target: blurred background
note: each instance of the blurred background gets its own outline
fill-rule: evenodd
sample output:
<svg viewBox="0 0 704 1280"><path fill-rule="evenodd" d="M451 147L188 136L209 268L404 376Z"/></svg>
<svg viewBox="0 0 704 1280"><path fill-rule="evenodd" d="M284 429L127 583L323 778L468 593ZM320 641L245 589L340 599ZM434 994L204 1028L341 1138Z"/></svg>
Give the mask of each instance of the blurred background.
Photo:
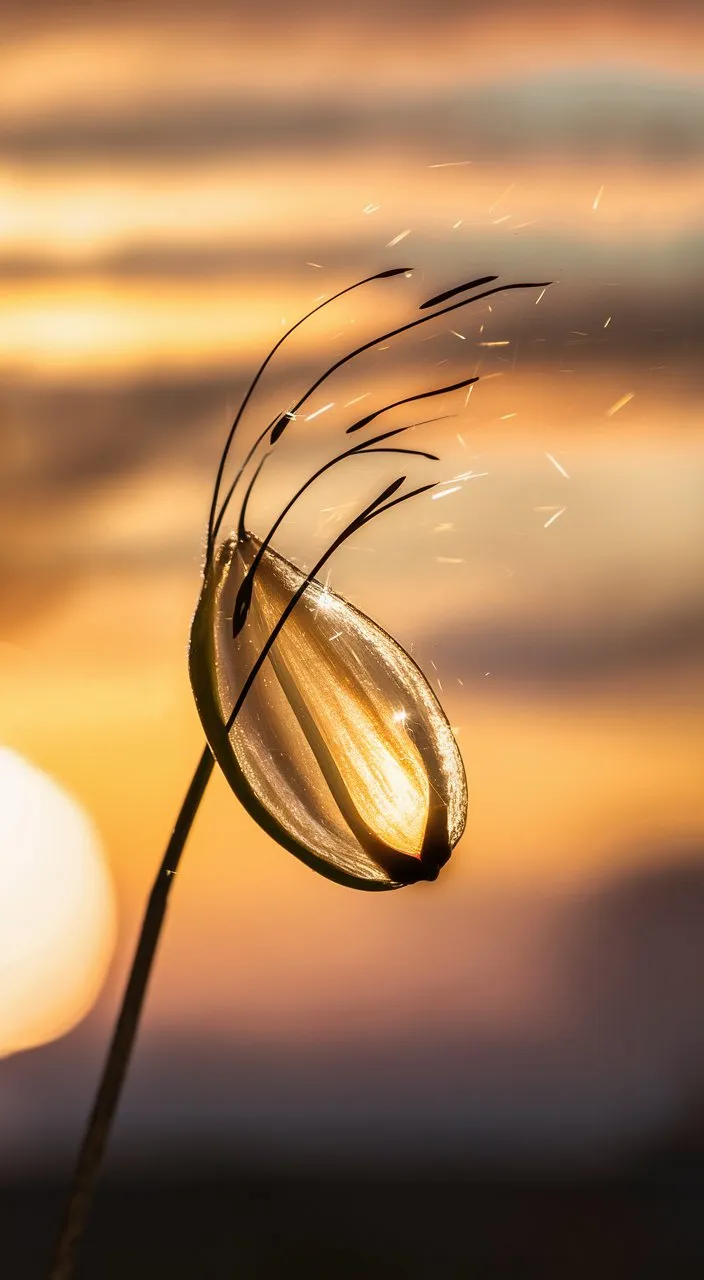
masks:
<svg viewBox="0 0 704 1280"><path fill-rule="evenodd" d="M413 464L408 477L444 484L363 532L332 561L330 583L409 646L438 690L463 750L471 800L467 831L439 882L390 895L357 895L318 878L261 834L217 777L212 781L182 865L85 1255L85 1277L349 1275L687 1275L704 1264L704 1036L700 985L704 954L702 305L704 301L704 22L699 5L521 3L322 6L142 3L78 8L29 3L5 19L0 68L0 743L45 773L87 813L116 889L117 945L97 1002L83 1020L112 952L110 911L66 1013L59 975L44 979L49 1011L22 1051L0 1061L0 1169L4 1251L12 1278L40 1275L155 869L202 744L185 665L214 471L229 423L259 360L298 316L351 281L395 265L415 271L349 295L302 329L277 357L242 426L245 444L345 351L414 317L425 298L476 276L555 284L495 296L376 347L319 388L287 435L251 510L262 529L300 478L336 450L348 422L394 398L480 374L476 387L383 420L388 427L443 414L408 437L443 461ZM282 530L279 549L307 562L380 484L362 462L315 490ZM61 846L50 839L46 891L65 874Z"/></svg>

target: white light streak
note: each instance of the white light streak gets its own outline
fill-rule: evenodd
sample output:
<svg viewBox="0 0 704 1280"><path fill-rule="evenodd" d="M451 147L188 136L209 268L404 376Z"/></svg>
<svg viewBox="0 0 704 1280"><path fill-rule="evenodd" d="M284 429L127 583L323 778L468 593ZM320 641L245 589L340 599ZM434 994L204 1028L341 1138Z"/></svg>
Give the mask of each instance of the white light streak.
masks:
<svg viewBox="0 0 704 1280"><path fill-rule="evenodd" d="M599 189L593 202L592 208L595 212L598 209L604 190L603 184Z"/></svg>
<svg viewBox="0 0 704 1280"><path fill-rule="evenodd" d="M454 330L450 330L450 333L457 337L457 338L462 340L466 340L466 336L459 332Z"/></svg>
<svg viewBox="0 0 704 1280"><path fill-rule="evenodd" d="M453 480L458 481L465 482L475 478L479 478L490 475L488 472L476 473L472 471L461 473L453 477Z"/></svg>
<svg viewBox="0 0 704 1280"><path fill-rule="evenodd" d="M390 248L395 246L407 237L410 234L411 230L410 228L403 231L393 238L387 243L386 247Z"/></svg>
<svg viewBox="0 0 704 1280"><path fill-rule="evenodd" d="M458 229L462 224L463 219L460 219L452 225L452 229Z"/></svg>
<svg viewBox="0 0 704 1280"><path fill-rule="evenodd" d="M320 516L318 523L318 532L322 532L328 525L341 522L344 516L345 512L351 509L357 505L353 500L349 502L321 509Z"/></svg>
<svg viewBox="0 0 704 1280"><path fill-rule="evenodd" d="M546 457L560 473L564 478L570 478L568 474L561 464L560 464L552 454L546 452L545 455Z"/></svg>
<svg viewBox="0 0 704 1280"><path fill-rule="evenodd" d="M370 392L366 392L356 397L345 403L343 407L349 407L357 403L368 396L369 396Z"/></svg>
<svg viewBox="0 0 704 1280"><path fill-rule="evenodd" d="M323 265L316 262L310 261L306 261L305 265L307 265L313 268L323 269Z"/></svg>
<svg viewBox="0 0 704 1280"><path fill-rule="evenodd" d="M330 402L307 416L304 420L308 422L311 421L334 406L334 402Z"/></svg>
<svg viewBox="0 0 704 1280"><path fill-rule="evenodd" d="M608 328L611 322L612 317L608 316L604 324L603 328L606 329Z"/></svg>
<svg viewBox="0 0 704 1280"><path fill-rule="evenodd" d="M455 486L432 495L431 496L431 500L438 500L458 491L462 487L459 485L455 485Z"/></svg>
<svg viewBox="0 0 704 1280"><path fill-rule="evenodd" d="M464 160L460 161L436 163L426 166L430 169L439 169L449 167L457 167L470 165L474 162L470 160Z"/></svg>
<svg viewBox="0 0 704 1280"><path fill-rule="evenodd" d="M566 511L567 507L562 507L553 514L548 519L544 524L543 528L547 529L551 525Z"/></svg>
<svg viewBox="0 0 704 1280"><path fill-rule="evenodd" d="M510 345L510 340L497 340L495 341L483 341L479 342L479 346L488 348L497 347L502 347Z"/></svg>
<svg viewBox="0 0 704 1280"><path fill-rule="evenodd" d="M507 420L517 417L517 412L512 412L500 416L500 420Z"/></svg>
<svg viewBox="0 0 704 1280"><path fill-rule="evenodd" d="M515 183L511 183L503 192L489 209L488 212L492 213L502 200L514 189Z"/></svg>
<svg viewBox="0 0 704 1280"><path fill-rule="evenodd" d="M464 558L439 556L435 558L437 562L443 564L463 564L467 562Z"/></svg>
<svg viewBox="0 0 704 1280"><path fill-rule="evenodd" d="M536 301L535 305L537 306L540 302L544 296L546 292L546 288L543 288Z"/></svg>
<svg viewBox="0 0 704 1280"><path fill-rule="evenodd" d="M633 399L635 394L633 391L624 395L611 406L606 412L605 416L610 417L614 416L618 412Z"/></svg>
<svg viewBox="0 0 704 1280"><path fill-rule="evenodd" d="M364 214L368 215L379 210L381 206L377 204L371 203L364 207L363 212Z"/></svg>
<svg viewBox="0 0 704 1280"><path fill-rule="evenodd" d="M510 213L493 220L493 225L498 225L510 219L513 216Z"/></svg>

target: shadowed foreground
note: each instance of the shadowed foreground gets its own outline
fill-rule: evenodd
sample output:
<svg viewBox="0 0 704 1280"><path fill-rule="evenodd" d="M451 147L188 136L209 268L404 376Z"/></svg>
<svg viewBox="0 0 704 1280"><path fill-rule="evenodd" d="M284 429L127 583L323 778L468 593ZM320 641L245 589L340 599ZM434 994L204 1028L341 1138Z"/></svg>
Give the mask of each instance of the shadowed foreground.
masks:
<svg viewBox="0 0 704 1280"><path fill-rule="evenodd" d="M210 1172L187 1180L158 1175L106 1180L99 1195L79 1273L82 1280L156 1280L254 1278L291 1276L371 1277L568 1277L572 1279L699 1276L704 1271L704 1160L699 1157L650 1159L630 1168L579 1179L552 1175L539 1179L516 1174L432 1172L398 1175L332 1170L273 1173ZM39 1280L62 1199L57 1183L5 1184L0 1197L3 1274L15 1280Z"/></svg>

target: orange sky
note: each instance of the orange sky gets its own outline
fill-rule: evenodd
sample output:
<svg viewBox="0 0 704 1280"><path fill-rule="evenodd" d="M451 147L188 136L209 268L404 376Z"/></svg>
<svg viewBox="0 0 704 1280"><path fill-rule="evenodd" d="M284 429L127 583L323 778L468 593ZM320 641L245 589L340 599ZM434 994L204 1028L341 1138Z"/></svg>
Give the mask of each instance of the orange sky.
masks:
<svg viewBox="0 0 704 1280"><path fill-rule="evenodd" d="M402 293L375 287L315 321L281 356L249 420L248 431L352 344L410 314L428 294L480 272L560 282L541 300L535 291L450 315L429 337L376 352L311 401L310 412L334 400L328 418L297 424L256 510L262 522L277 509L299 471L337 445L347 400L366 393L376 402L412 377L427 387L480 371L476 391L445 406L457 416L423 430L423 444L442 453L441 477L480 473L442 502L425 501L358 539L333 565L333 585L392 630L439 683L468 768L469 829L440 884L372 904L323 882L265 839L217 779L198 821L178 885L149 1011L149 1036L200 1027L210 1036L276 1037L282 1026L308 1046L329 1035L342 973L347 1025L394 1010L412 1026L415 992L426 963L413 939L437 950L445 1027L539 1025L555 999L544 951L533 938L530 962L505 962L486 930L464 941L480 977L459 990L443 935L458 911L505 900L507 948L530 902L562 894L571 901L615 876L678 860L681 840L701 840L702 560L701 276L702 182L696 14L680 26L593 13L559 24L542 12L462 26L485 55L470 61L450 19L431 37L411 14L397 40L369 46L365 23L346 37L342 63L334 29L303 35L295 59L287 41L250 35L232 76L233 42L217 13L165 23L155 6L149 16L16 30L0 58L0 361L1 535L0 738L70 788L99 825L123 909L118 961L90 1034L102 1038L147 887L201 744L184 662L191 610L195 606L209 485L238 389L287 322L356 276L408 261L418 272ZM338 504L366 494L370 476L361 470L316 495L283 537L299 557L331 533ZM395 975L387 994L377 991L378 968Z"/></svg>

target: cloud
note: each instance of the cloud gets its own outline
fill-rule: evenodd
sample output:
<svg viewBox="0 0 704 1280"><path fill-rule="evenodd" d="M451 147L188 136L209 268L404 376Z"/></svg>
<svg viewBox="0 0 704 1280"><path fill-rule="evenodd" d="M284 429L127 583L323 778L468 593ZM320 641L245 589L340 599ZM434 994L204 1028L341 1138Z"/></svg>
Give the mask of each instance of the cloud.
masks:
<svg viewBox="0 0 704 1280"><path fill-rule="evenodd" d="M25 161L69 159L126 161L222 157L301 152L402 148L406 151L445 155L457 150L475 160L521 160L543 156L566 156L583 161L614 159L646 164L694 163L704 153L704 83L700 77L626 70L617 74L596 67L505 79L499 76L489 84L442 87L403 85L391 93L372 87L365 94L321 89L293 98L263 90L237 91L210 96L206 83L194 100L182 105L177 96L132 106L129 98L94 112L58 106L49 115L15 113L0 126L0 156Z"/></svg>
<svg viewBox="0 0 704 1280"><path fill-rule="evenodd" d="M340 12L337 21L341 26L353 26L360 22L375 27L390 28L402 35L405 28L421 32L440 24L466 18L467 10L464 0L438 0L431 11L419 0L357 0L353 13ZM196 17L201 23L222 15L235 21L240 30L245 24L248 32L264 29L270 35L272 23L280 24L284 30L303 24L315 24L330 16L330 7L321 0L299 0L294 13L283 0L269 0L255 8L225 0L201 0ZM121 0L116 4L107 3L91 13L91 19L98 25L112 22L117 15L126 18L139 17L144 23L193 16L192 5L181 0ZM697 0L672 0L664 17L659 10L644 11L640 0L610 0L591 7L601 20L606 15L638 19L638 26L657 26L691 17L701 21L701 7ZM57 17L57 7L51 0L33 0L31 5L13 14L12 30L19 31ZM535 24L556 15L583 16L583 5L577 0L541 0L528 6ZM520 0L494 0L492 10L500 19L526 13L526 5ZM85 23L85 7L74 0L67 0L60 8L62 24L73 16Z"/></svg>
<svg viewBox="0 0 704 1280"><path fill-rule="evenodd" d="M700 977L704 960L704 851L701 845L684 837L670 849L665 860L657 843L641 854L652 864L629 876L622 873L579 902L576 898L560 923L557 945L566 985L579 1003L571 1017L595 1072L615 1069L632 1078L635 1087L646 1078L662 1102L663 1118L676 1132L691 1113L700 1127L689 1133L689 1139L704 1142L704 1027L699 1011L701 995Z"/></svg>
<svg viewBox="0 0 704 1280"><path fill-rule="evenodd" d="M4 435L2 484L8 499L22 487L28 497L64 498L103 478L116 481L160 459L210 468L232 406L238 403L256 367L256 359L236 361L236 352L226 368L206 374L195 367L186 375L175 366L158 374L86 381L80 370L75 380L8 379L0 389L0 439ZM703 375L697 353L704 339L700 292L696 282L685 279L697 257L696 238L671 247L674 279L663 286L661 279L632 281L636 266L627 254L619 287L588 282L598 263L605 274L608 264L596 253L589 264L588 247L567 241L552 255L564 265L571 255L578 265L572 279L568 272L537 310L522 309L518 328L516 304L505 303L505 330L520 337L520 361L513 375L529 376L533 370L564 387L564 365L587 389L608 371L622 366L639 386L641 399L657 392L659 374L649 371L651 366L678 373L680 391L687 382L694 393ZM445 382L452 382L474 367L482 353L473 343L461 344L442 325L469 321L473 310L454 313L435 328L444 335L430 346L419 346L412 335L393 353L396 378L417 377L419 353L428 363L428 379L432 380L433 360L446 356ZM264 395L267 409L290 399L291 389L310 385L321 368L312 351L308 358L284 353L267 373ZM458 278L448 250L440 255L436 278L439 283ZM502 262L504 279L517 279L530 271L531 262ZM494 266L502 255L474 246L475 260ZM361 259L344 272L352 279L364 271ZM276 274L277 262L261 259L262 271ZM385 387L379 386L376 397L383 405ZM550 251L543 246L540 257L547 260ZM650 255L646 245L641 250L644 262ZM366 364L364 378L374 377Z"/></svg>
<svg viewBox="0 0 704 1280"><path fill-rule="evenodd" d="M615 618L604 601L601 609L598 589L590 597L590 617L571 620L569 604L563 613L544 619L484 623L468 617L464 626L460 620L440 637L435 633L419 640L419 651L430 651L447 678L459 671L466 685L490 669L495 683L503 687L517 686L556 693L585 684L619 680L628 682L655 670L676 670L678 666L698 668L704 648L704 599L686 599L645 618L634 608Z"/></svg>

